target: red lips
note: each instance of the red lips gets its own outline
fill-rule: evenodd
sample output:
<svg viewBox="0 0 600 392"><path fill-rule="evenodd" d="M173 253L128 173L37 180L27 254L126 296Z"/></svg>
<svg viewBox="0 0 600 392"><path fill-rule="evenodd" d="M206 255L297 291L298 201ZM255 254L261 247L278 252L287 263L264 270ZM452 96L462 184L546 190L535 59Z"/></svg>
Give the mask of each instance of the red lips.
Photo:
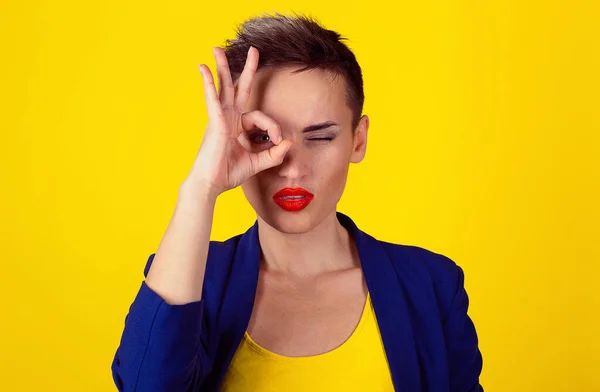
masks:
<svg viewBox="0 0 600 392"><path fill-rule="evenodd" d="M287 211L298 211L303 209L311 202L315 195L302 188L284 188L275 193L273 196L273 201L283 209ZM294 196L299 198L295 199L286 199L283 197L294 197Z"/></svg>

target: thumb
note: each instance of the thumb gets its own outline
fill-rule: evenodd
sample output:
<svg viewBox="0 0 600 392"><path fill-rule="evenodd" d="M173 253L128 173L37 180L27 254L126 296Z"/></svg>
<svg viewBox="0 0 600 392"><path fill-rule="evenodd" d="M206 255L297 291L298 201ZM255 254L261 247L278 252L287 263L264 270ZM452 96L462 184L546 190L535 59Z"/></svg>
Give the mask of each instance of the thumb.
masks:
<svg viewBox="0 0 600 392"><path fill-rule="evenodd" d="M292 144L292 142L288 140L282 140L278 145L274 146L267 150L258 153L256 169L256 173L278 165L282 163L285 156L289 150Z"/></svg>

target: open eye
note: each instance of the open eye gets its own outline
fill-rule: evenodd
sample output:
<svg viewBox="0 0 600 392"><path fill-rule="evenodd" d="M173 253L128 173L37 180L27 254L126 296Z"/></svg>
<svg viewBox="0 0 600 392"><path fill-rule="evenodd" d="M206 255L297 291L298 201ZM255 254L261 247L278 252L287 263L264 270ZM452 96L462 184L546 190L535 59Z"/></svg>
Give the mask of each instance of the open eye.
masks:
<svg viewBox="0 0 600 392"><path fill-rule="evenodd" d="M269 136L267 132L263 131L255 131L249 138L250 141L257 144L262 144L271 142L270 136Z"/></svg>

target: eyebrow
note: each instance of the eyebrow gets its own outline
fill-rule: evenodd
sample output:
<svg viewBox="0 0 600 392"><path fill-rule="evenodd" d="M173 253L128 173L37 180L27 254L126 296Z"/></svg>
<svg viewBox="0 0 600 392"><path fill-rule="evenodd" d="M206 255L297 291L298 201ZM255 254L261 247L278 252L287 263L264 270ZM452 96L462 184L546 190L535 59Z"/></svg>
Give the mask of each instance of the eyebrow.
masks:
<svg viewBox="0 0 600 392"><path fill-rule="evenodd" d="M302 131L302 133L306 133L315 131L328 128L334 126L338 126L338 124L332 121L328 121L316 124L315 124L305 127Z"/></svg>

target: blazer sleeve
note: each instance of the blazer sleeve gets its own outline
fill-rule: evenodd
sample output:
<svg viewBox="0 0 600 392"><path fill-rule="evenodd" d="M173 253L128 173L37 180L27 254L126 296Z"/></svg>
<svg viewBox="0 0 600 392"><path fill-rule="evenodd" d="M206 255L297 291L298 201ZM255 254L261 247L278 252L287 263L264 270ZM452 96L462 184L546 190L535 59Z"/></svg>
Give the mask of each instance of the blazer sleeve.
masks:
<svg viewBox="0 0 600 392"><path fill-rule="evenodd" d="M461 267L456 264L457 280L456 291L451 305L444 322L444 332L448 356L450 379L450 392L483 392L483 389L479 382L479 377L483 366L482 355L478 347L478 338L474 324L471 319L467 314L469 302L468 296L464 286L464 273Z"/></svg>
<svg viewBox="0 0 600 392"><path fill-rule="evenodd" d="M113 378L118 390L122 392L183 392L199 390L201 383L212 367L212 360L207 356L206 344L202 341L204 305L204 300L181 305L169 305L143 281L125 319L125 326L111 366ZM154 253L148 259L144 274L146 278Z"/></svg>

